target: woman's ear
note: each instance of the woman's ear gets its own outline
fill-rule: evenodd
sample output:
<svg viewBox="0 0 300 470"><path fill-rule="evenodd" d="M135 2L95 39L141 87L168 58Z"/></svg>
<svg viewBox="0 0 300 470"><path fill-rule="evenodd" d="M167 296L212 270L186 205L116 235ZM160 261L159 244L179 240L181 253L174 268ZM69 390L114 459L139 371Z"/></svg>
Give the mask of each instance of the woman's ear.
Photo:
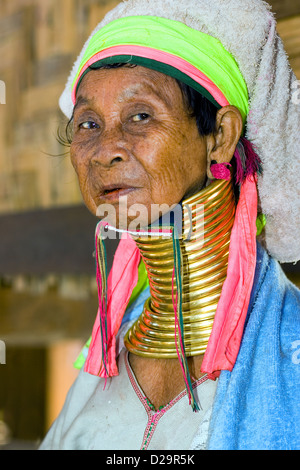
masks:
<svg viewBox="0 0 300 470"><path fill-rule="evenodd" d="M234 154L238 142L241 136L243 128L243 121L239 110L235 107L230 105L221 108L217 113L216 120L216 128L215 132L207 137L207 175L209 179L214 179L210 170L211 162L214 161L221 163L230 162Z"/></svg>

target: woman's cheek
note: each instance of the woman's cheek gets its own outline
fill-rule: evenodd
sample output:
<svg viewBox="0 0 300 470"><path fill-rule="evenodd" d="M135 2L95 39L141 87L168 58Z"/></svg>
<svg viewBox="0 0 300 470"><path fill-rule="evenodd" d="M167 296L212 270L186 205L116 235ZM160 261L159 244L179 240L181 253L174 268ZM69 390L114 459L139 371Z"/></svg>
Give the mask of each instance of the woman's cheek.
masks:
<svg viewBox="0 0 300 470"><path fill-rule="evenodd" d="M73 142L71 145L70 150L70 157L72 165L76 172L79 177L80 165L81 164L82 166L83 158L81 157L83 150L82 146L79 145Z"/></svg>

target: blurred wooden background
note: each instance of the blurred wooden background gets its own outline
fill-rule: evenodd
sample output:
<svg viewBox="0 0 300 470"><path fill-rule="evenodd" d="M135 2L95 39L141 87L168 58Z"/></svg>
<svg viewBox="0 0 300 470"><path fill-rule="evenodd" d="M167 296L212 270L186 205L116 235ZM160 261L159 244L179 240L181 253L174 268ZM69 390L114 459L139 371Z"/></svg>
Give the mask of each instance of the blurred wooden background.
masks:
<svg viewBox="0 0 300 470"><path fill-rule="evenodd" d="M7 345L7 364L0 367L0 444L22 441L19 446L25 446L24 441L36 442L43 434L58 412L64 399L66 391L74 377L72 362L91 331L97 309L97 298L94 278L93 237L96 220L82 204L75 174L68 158L67 149L61 146L56 139L57 129L66 123L58 107L58 99L62 91L70 69L85 40L104 14L119 2L112 0L0 0L0 79L5 85L5 104L0 104L0 337ZM300 0L275 0L270 2L278 19L278 28L298 79L300 80ZM299 282L299 265L286 267L288 273L295 283ZM12 440L1 440L1 431L4 422L9 426ZM109 249L110 259L114 249L113 244ZM4 99L0 93L0 103Z"/></svg>

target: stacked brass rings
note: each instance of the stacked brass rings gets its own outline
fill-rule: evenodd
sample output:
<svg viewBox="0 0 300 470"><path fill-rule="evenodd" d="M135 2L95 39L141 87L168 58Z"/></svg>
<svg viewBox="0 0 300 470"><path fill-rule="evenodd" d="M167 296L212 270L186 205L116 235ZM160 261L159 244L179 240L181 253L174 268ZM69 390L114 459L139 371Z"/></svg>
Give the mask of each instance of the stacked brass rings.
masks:
<svg viewBox="0 0 300 470"><path fill-rule="evenodd" d="M215 314L223 285L227 272L230 236L235 214L235 203L232 185L232 181L216 180L203 190L183 202L183 222L182 235L180 242L183 269L182 290L182 306L184 330L184 339L186 356L196 356L205 352L211 332ZM139 238L135 240L140 251L148 273L151 297L146 301L141 315L127 333L125 337L125 346L130 352L142 356L156 358L176 358L175 322L174 305L172 299L176 294L176 286L173 279L174 255L172 238L153 236Z"/></svg>

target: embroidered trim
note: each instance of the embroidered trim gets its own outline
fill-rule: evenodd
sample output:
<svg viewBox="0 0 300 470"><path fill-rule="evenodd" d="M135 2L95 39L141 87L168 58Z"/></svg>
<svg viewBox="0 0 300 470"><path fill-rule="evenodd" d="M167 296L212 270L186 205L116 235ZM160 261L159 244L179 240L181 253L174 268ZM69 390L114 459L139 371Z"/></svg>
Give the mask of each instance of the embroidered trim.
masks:
<svg viewBox="0 0 300 470"><path fill-rule="evenodd" d="M140 450L147 450L153 436L158 423L165 413L170 409L178 402L188 393L184 390L166 405L161 407L156 411L154 407L148 398L143 394L141 389L138 383L130 366L128 358L129 352L125 353L125 364L129 379L134 390L140 401L144 407L148 417L148 422L144 434ZM196 388L203 383L208 380L208 376L205 375L192 384L193 388Z"/></svg>

